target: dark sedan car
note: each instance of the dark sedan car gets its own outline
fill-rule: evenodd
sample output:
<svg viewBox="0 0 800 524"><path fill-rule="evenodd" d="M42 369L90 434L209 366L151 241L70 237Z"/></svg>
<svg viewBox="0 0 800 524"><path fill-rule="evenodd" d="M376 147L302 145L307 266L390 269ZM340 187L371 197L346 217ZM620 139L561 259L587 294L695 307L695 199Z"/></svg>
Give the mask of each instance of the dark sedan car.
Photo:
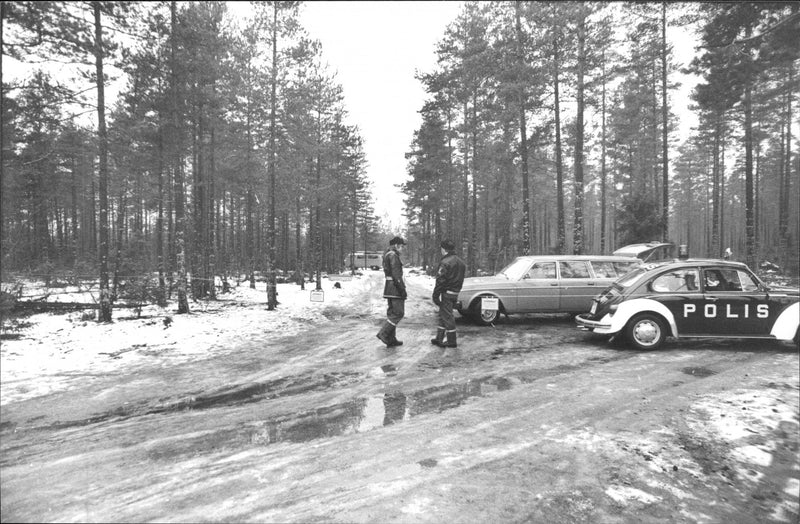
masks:
<svg viewBox="0 0 800 524"><path fill-rule="evenodd" d="M648 265L635 270L616 281L593 300L590 312L579 315L576 319L579 328L599 334L616 335L622 334L635 347L641 349L658 349L667 337L763 338L797 342L800 319L800 292L796 289L768 288L745 264L720 260L675 260L670 262Z"/></svg>

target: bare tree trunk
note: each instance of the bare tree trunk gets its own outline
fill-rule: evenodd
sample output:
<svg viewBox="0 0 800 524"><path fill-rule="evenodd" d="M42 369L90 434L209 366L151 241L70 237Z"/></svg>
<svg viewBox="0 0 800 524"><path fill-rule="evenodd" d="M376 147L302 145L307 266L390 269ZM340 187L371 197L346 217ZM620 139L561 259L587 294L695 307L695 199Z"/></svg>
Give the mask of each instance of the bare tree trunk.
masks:
<svg viewBox="0 0 800 524"><path fill-rule="evenodd" d="M164 279L165 269L164 246L163 232L164 226L164 166L163 127L159 139L159 160L158 183L158 213L156 221L156 252L158 271L158 280L157 303L160 307L166 307L165 277Z"/></svg>
<svg viewBox="0 0 800 524"><path fill-rule="evenodd" d="M603 47L602 54L602 105L601 109L602 113L601 134L601 202L600 249L600 254L606 254L607 200L607 179L606 156L606 88L605 65L605 47Z"/></svg>
<svg viewBox="0 0 800 524"><path fill-rule="evenodd" d="M99 2L93 2L95 26L95 47L97 94L97 100L99 156L99 226L100 240L99 244L100 272L99 322L112 322L112 303L109 288L109 271L108 267L109 249L108 194L108 143L105 116L104 92L103 52L101 14Z"/></svg>
<svg viewBox="0 0 800 524"><path fill-rule="evenodd" d="M661 29L662 29L661 54L662 69L661 72L662 94L662 158L663 160L662 171L662 241L667 241L669 237L669 171L668 148L668 126L667 85L667 67L668 51L666 39L666 1L662 0L662 4Z"/></svg>
<svg viewBox="0 0 800 524"><path fill-rule="evenodd" d="M783 149L784 153L781 163L781 173L779 193L779 220L778 231L779 251L782 255L781 265L785 267L788 260L787 256L790 252L789 247L789 215L792 163L792 131L791 133L792 120L793 66L789 62L787 74L786 115L785 119L786 125L785 141L781 142L786 144Z"/></svg>
<svg viewBox="0 0 800 524"><path fill-rule="evenodd" d="M271 90L270 101L270 115L269 160L268 169L270 200L269 210L267 247L268 251L267 264L267 282L268 310L274 310L277 305L277 295L275 265L276 261L275 209L276 173L276 120L277 90L277 37L278 29L277 24L278 2L273 2L272 52Z"/></svg>
<svg viewBox="0 0 800 524"><path fill-rule="evenodd" d="M712 190L711 242L710 251L710 256L718 256L720 249L720 209L721 205L720 198L720 180L721 176L720 169L720 159L721 153L720 148L722 129L722 115L718 113L715 117L716 119L714 130L713 151L712 155L713 159L712 175L713 179Z"/></svg>
<svg viewBox="0 0 800 524"><path fill-rule="evenodd" d="M577 32L578 57L577 62L577 110L575 138L574 165L574 219L573 254L579 255L583 254L584 248L583 215L584 185L583 160L584 124L584 86L585 46L586 34L585 15L583 8L579 8L579 18Z"/></svg>
<svg viewBox="0 0 800 524"><path fill-rule="evenodd" d="M174 170L174 191L176 266L177 274L178 314L189 314L189 309L187 293L187 276L185 254L185 228L183 167L180 158L179 142L176 135L173 139L172 158ZM176 4L174 0L171 3L171 13L172 41L171 50L172 82L171 86L173 101L172 115L173 121L173 134L179 131L178 108L177 102L178 98L177 88L176 27L177 21Z"/></svg>
<svg viewBox="0 0 800 524"><path fill-rule="evenodd" d="M755 239L754 208L753 167L753 146L752 123L752 89L749 83L745 86L744 115L745 164L745 225L746 247L746 264L751 267L756 267L757 257Z"/></svg>
<svg viewBox="0 0 800 524"><path fill-rule="evenodd" d="M529 195L528 150L526 130L525 98L525 84L522 78L517 78L520 137L520 150L522 185L523 229L523 255L529 254L531 250L531 225ZM523 36L521 24L521 1L517 0L515 4L516 28L517 65L520 76L524 67L524 53Z"/></svg>
<svg viewBox="0 0 800 524"><path fill-rule="evenodd" d="M559 81L560 62L558 28L555 28L553 45L554 45L553 65L554 69L554 106L555 128L556 144L555 142L556 164L556 181L557 219L558 223L557 230L557 244L556 249L558 254L564 254L566 247L565 214L564 205L563 182L563 169L560 114L559 87Z"/></svg>

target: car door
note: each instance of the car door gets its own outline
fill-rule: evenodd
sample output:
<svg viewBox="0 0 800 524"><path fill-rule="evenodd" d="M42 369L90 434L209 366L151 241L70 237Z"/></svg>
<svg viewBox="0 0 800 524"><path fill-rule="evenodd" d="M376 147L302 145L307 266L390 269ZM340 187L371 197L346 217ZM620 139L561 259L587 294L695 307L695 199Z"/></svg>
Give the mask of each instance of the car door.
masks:
<svg viewBox="0 0 800 524"><path fill-rule="evenodd" d="M671 312L680 336L705 334L708 327L704 312L704 298L700 285L700 270L695 267L674 268L656 275L648 285L649 298L661 303Z"/></svg>
<svg viewBox="0 0 800 524"><path fill-rule="evenodd" d="M598 292L598 286L590 271L588 261L578 260L565 260L558 262L559 274L560 302L559 310L563 312L588 312L591 307L593 298Z"/></svg>
<svg viewBox="0 0 800 524"><path fill-rule="evenodd" d="M560 300L559 281L557 277L555 261L540 261L534 263L528 271L523 275L517 290L517 310L522 313L531 312L555 312L559 311Z"/></svg>
<svg viewBox="0 0 800 524"><path fill-rule="evenodd" d="M707 333L722 336L761 336L768 335L778 313L778 306L770 305L768 295L747 272L735 268L717 267L708 267L703 269L704 315L707 320Z"/></svg>

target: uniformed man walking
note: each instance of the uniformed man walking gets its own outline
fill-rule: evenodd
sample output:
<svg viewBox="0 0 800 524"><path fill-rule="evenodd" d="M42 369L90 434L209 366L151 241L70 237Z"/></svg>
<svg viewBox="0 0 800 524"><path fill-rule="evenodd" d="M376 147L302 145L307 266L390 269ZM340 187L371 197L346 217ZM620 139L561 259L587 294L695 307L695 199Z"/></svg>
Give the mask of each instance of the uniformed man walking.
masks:
<svg viewBox="0 0 800 524"><path fill-rule="evenodd" d="M406 287L403 278L403 266L400 256L403 248L406 244L403 238L396 236L389 241L390 246L383 256L383 269L385 276L384 297L388 301L387 318L377 336L387 347L399 346L403 344L396 336L396 326L404 316L404 304L407 297Z"/></svg>
<svg viewBox="0 0 800 524"><path fill-rule="evenodd" d="M456 300L463 284L466 267L464 262L454 253L455 247L453 242L445 239L441 244L441 251L443 256L438 267L434 290L432 297L433 301L439 308L438 317L439 321L436 337L430 342L438 347L453 348L457 347L457 339L455 321L453 311Z"/></svg>

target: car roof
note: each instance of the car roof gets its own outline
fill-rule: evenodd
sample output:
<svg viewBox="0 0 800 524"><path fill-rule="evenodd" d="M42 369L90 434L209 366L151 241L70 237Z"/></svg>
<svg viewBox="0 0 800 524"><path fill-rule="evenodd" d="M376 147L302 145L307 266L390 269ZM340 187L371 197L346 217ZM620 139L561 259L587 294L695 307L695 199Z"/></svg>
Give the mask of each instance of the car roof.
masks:
<svg viewBox="0 0 800 524"><path fill-rule="evenodd" d="M645 266L648 270L661 268L674 267L699 267L718 266L740 269L749 269L747 265L741 262L718 259L673 259L675 260L662 261L651 264L646 264Z"/></svg>
<svg viewBox="0 0 800 524"><path fill-rule="evenodd" d="M621 262L642 262L634 257L626 256L600 255L528 255L516 257L516 258L531 261L560 261L565 260L588 261L607 261L612 262L616 261Z"/></svg>

